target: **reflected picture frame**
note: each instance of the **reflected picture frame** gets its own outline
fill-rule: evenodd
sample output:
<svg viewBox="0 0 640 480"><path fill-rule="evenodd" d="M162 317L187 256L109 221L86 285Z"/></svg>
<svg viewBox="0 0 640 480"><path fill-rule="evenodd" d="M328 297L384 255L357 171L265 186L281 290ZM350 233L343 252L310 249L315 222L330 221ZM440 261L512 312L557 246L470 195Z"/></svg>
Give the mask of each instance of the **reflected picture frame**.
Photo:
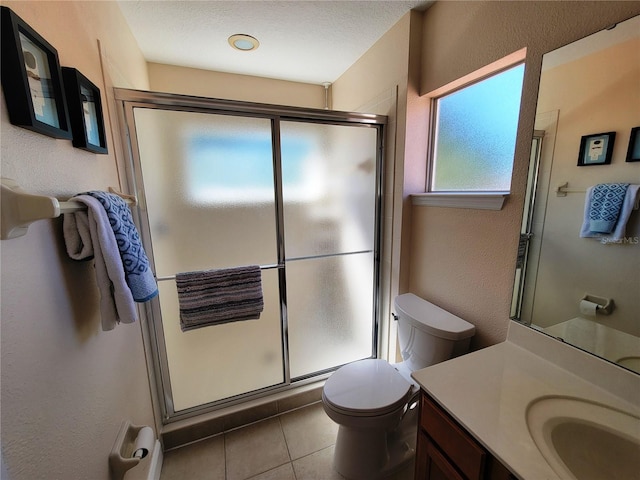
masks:
<svg viewBox="0 0 640 480"><path fill-rule="evenodd" d="M613 148L616 136L616 132L601 133L582 136L580 146L577 166L603 165L610 164L612 159Z"/></svg>
<svg viewBox="0 0 640 480"><path fill-rule="evenodd" d="M62 72L69 113L70 124L73 136L72 143L74 147L82 149L99 154L108 154L105 131L104 118L99 88L75 68L67 67L62 67Z"/></svg>
<svg viewBox="0 0 640 480"><path fill-rule="evenodd" d="M640 162L640 126L631 129L630 138L628 146L626 158L626 162Z"/></svg>
<svg viewBox="0 0 640 480"><path fill-rule="evenodd" d="M70 128L66 102L57 50L10 9L2 5L0 14L1 28L1 81L10 122L14 125L28 129L54 138L71 139L72 135Z"/></svg>

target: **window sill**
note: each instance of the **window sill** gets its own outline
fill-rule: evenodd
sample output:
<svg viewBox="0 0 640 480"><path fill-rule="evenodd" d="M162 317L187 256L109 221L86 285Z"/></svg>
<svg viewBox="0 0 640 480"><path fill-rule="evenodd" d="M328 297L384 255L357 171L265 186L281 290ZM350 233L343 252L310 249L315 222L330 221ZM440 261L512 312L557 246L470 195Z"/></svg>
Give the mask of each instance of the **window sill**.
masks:
<svg viewBox="0 0 640 480"><path fill-rule="evenodd" d="M411 194L412 205L419 206L430 206L456 208L491 210L497 211L502 209L505 200L509 193L507 192L493 192L489 193L475 192L463 193L459 192L453 193L438 193L429 192L429 193Z"/></svg>

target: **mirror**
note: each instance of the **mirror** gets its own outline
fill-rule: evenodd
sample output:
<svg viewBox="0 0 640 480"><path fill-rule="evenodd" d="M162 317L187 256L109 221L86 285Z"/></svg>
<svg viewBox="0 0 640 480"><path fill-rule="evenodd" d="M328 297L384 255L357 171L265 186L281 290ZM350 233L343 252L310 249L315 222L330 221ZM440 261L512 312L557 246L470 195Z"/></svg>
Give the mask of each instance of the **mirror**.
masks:
<svg viewBox="0 0 640 480"><path fill-rule="evenodd" d="M640 184L640 162L636 161L640 147L640 135L636 135L640 121L640 15L547 54L543 58L528 184L521 233L511 313L511 318L640 374L640 211L633 208L634 185ZM581 237L595 227L593 222L612 210L613 219L605 231L613 226L614 232ZM599 201L601 188L615 194L606 210ZM591 189L595 184L630 183L615 189L610 186ZM614 234L623 224L624 229L618 237Z"/></svg>

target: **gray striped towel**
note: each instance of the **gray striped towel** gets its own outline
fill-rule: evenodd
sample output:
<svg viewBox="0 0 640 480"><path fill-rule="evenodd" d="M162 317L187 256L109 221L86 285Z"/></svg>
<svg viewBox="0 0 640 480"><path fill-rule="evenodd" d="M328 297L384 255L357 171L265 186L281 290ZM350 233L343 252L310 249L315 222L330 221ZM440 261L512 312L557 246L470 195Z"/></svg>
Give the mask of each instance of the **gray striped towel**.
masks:
<svg viewBox="0 0 640 480"><path fill-rule="evenodd" d="M197 328L242 320L258 319L263 309L263 298L260 266L253 265L226 269L180 273L176 274L176 283L179 302L181 330L185 331Z"/></svg>

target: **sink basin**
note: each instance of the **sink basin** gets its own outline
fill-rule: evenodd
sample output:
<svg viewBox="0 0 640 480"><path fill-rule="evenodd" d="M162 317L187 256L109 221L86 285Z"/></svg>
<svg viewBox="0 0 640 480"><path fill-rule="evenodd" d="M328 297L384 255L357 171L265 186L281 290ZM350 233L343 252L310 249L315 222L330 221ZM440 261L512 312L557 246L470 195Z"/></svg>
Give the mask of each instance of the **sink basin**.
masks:
<svg viewBox="0 0 640 480"><path fill-rule="evenodd" d="M640 417L597 403L577 398L558 396L548 396L538 398L529 404L526 414L527 425L533 440L547 462L561 478L580 480L621 480L640 479Z"/></svg>
<svg viewBox="0 0 640 480"><path fill-rule="evenodd" d="M634 371L640 374L640 357L634 356L630 356L626 357L622 357L614 362L624 367Z"/></svg>

